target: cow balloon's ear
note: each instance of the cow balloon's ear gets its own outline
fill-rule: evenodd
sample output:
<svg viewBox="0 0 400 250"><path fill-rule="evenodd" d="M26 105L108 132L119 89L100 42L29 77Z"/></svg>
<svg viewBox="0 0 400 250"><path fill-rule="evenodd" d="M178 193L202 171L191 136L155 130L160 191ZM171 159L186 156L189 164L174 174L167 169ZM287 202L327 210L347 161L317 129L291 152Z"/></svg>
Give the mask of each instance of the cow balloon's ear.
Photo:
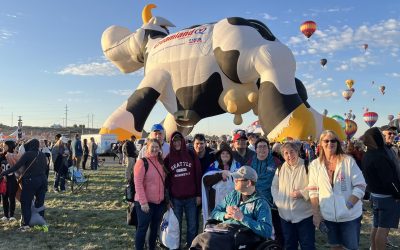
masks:
<svg viewBox="0 0 400 250"><path fill-rule="evenodd" d="M162 17L155 16L151 18L148 23L149 23L160 26L172 27L176 27L173 23L166 19Z"/></svg>

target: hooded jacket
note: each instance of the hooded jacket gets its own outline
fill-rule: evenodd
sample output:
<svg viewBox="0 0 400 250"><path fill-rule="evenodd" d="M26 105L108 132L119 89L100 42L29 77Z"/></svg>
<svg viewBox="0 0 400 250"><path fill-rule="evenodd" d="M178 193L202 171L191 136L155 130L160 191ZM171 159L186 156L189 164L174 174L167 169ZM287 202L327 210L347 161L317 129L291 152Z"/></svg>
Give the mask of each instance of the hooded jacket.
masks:
<svg viewBox="0 0 400 250"><path fill-rule="evenodd" d="M16 171L22 167L24 167L22 174L29 167L23 176L23 179L40 176L42 175L45 176L46 172L47 163L45 155L39 151L39 141L36 139L30 139L24 146L26 151L13 167L12 167L0 174L1 177L8 174Z"/></svg>
<svg viewBox="0 0 400 250"><path fill-rule="evenodd" d="M397 175L396 170L396 165L388 154L385 148L384 140L381 133L378 128L374 127L367 130L364 135L364 143L367 147L367 151L364 155L362 162L363 169L365 178L368 186L368 190L372 193L384 195L391 195L396 198L400 198L400 182Z"/></svg>
<svg viewBox="0 0 400 250"><path fill-rule="evenodd" d="M164 160L165 167L166 167L169 173L166 184L169 189L170 194L172 198L183 199L191 198L196 197L201 197L201 181L202 175L200 162L197 156L194 154L189 153L186 147L186 143L182 134L176 131L177 132L172 133L170 141L171 141L170 151ZM181 148L179 151L174 148L172 141L172 138L176 135L180 135L182 139L181 142Z"/></svg>

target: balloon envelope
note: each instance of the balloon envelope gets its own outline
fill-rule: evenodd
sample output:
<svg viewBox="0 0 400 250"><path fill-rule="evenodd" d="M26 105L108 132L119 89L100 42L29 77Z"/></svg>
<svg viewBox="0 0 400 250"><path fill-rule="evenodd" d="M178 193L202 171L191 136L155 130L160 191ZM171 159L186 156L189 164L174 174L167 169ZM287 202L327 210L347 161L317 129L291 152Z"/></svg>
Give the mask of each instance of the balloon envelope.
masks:
<svg viewBox="0 0 400 250"><path fill-rule="evenodd" d="M327 59L324 58L320 60L320 64L323 66L325 66L327 63Z"/></svg>
<svg viewBox="0 0 400 250"><path fill-rule="evenodd" d="M345 129L345 119L341 116L337 115L333 115L331 118L337 121L342 128Z"/></svg>
<svg viewBox="0 0 400 250"><path fill-rule="evenodd" d="M344 90L342 93L342 96L347 100L349 100L352 96L353 95L353 91L349 90L351 89L346 89L348 90Z"/></svg>
<svg viewBox="0 0 400 250"><path fill-rule="evenodd" d="M300 27L300 31L308 38L310 38L315 31L316 31L317 27L316 23L315 22L310 20L311 21L306 21L302 23Z"/></svg>
<svg viewBox="0 0 400 250"><path fill-rule="evenodd" d="M363 47L365 51L367 50L368 46L368 44L363 44Z"/></svg>
<svg viewBox="0 0 400 250"><path fill-rule="evenodd" d="M350 79L349 79L345 81L346 84L349 89L351 89L354 84L354 80Z"/></svg>
<svg viewBox="0 0 400 250"><path fill-rule="evenodd" d="M379 88L380 92L383 94L385 94L385 86L383 85L382 84Z"/></svg>
<svg viewBox="0 0 400 250"><path fill-rule="evenodd" d="M345 122L345 134L347 135L347 139L350 140L354 135L357 131L358 128L356 123L353 121L349 119L346 119Z"/></svg>
<svg viewBox="0 0 400 250"><path fill-rule="evenodd" d="M394 115L388 115L388 120L391 121L394 119Z"/></svg>
<svg viewBox="0 0 400 250"><path fill-rule="evenodd" d="M371 127L375 124L378 119L378 114L374 112L366 112L365 114L364 112L363 119L369 127Z"/></svg>

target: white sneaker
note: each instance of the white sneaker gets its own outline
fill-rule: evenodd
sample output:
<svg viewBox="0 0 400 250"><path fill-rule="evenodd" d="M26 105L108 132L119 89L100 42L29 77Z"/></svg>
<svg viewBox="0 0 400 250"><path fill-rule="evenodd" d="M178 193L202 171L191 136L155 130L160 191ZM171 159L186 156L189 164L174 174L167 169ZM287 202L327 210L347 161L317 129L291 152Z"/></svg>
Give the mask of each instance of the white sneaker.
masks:
<svg viewBox="0 0 400 250"><path fill-rule="evenodd" d="M10 216L9 221L16 221L16 218L15 217L11 217Z"/></svg>
<svg viewBox="0 0 400 250"><path fill-rule="evenodd" d="M30 226L21 226L21 227L16 230L20 232L25 232L30 230Z"/></svg>
<svg viewBox="0 0 400 250"><path fill-rule="evenodd" d="M4 216L5 217L0 218L2 219L0 220L4 222L10 220L8 218Z"/></svg>

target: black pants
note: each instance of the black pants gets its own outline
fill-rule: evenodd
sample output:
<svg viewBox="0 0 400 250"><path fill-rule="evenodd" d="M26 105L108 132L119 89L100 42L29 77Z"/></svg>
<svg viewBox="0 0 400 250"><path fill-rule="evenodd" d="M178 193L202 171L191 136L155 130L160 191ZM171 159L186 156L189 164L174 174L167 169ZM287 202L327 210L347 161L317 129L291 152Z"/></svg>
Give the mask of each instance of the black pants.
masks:
<svg viewBox="0 0 400 250"><path fill-rule="evenodd" d="M34 197L35 199L34 204L36 208L41 208L44 204L45 196L47 189L48 184L47 179L45 175L23 178L22 182L21 203L21 209L23 221L22 226L30 225L29 224L31 217L31 206ZM44 210L38 214L44 215Z"/></svg>
<svg viewBox="0 0 400 250"><path fill-rule="evenodd" d="M86 169L86 164L88 157L88 155L86 154L83 155L82 165L82 169Z"/></svg>
<svg viewBox="0 0 400 250"><path fill-rule="evenodd" d="M17 184L18 186L17 181L15 175L10 175L12 176L7 176L7 189L6 194L2 195L3 203L4 216L8 218L13 217L14 217L14 215L16 204L16 200Z"/></svg>

